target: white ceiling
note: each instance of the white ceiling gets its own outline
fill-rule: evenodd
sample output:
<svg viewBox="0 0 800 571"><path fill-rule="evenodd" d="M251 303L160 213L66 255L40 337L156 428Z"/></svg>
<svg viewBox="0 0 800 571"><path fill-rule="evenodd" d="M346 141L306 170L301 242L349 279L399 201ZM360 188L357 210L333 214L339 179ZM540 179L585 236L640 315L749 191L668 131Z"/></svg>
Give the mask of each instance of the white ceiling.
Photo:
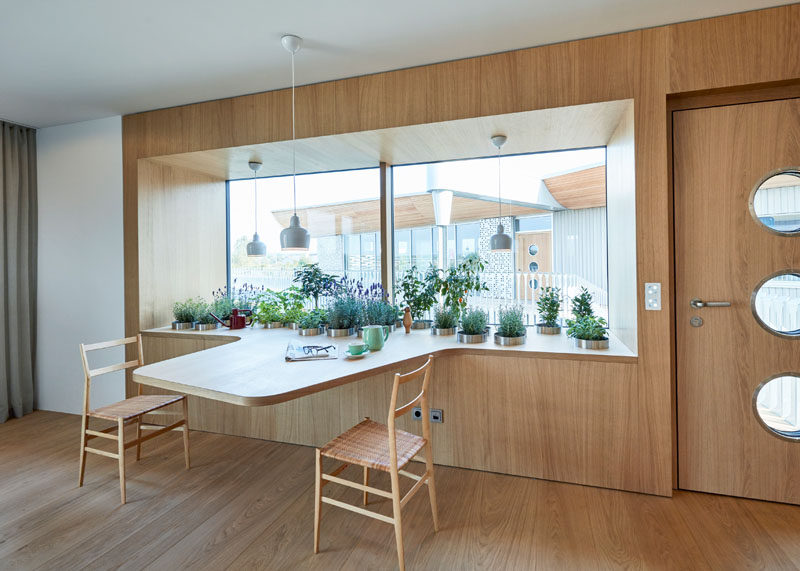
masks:
<svg viewBox="0 0 800 571"><path fill-rule="evenodd" d="M42 127L281 88L290 85L289 56L280 46L280 36L290 32L304 37L306 45L296 58L298 84L335 79L653 26L783 4L774 0L409 0L400 3L377 0L113 0L0 0L0 118L36 127Z"/></svg>

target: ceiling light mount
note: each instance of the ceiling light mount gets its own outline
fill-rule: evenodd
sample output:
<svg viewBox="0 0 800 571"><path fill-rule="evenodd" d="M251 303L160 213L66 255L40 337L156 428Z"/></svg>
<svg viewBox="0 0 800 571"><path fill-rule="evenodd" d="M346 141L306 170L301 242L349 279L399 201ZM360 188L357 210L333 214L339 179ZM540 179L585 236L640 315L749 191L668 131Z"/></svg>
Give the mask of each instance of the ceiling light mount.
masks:
<svg viewBox="0 0 800 571"><path fill-rule="evenodd" d="M298 36L290 34L282 36L281 41L282 46L289 52L294 55L302 48L303 42L302 38Z"/></svg>
<svg viewBox="0 0 800 571"><path fill-rule="evenodd" d="M507 136L502 134L494 134L490 139L492 145L498 149L498 153L507 141Z"/></svg>

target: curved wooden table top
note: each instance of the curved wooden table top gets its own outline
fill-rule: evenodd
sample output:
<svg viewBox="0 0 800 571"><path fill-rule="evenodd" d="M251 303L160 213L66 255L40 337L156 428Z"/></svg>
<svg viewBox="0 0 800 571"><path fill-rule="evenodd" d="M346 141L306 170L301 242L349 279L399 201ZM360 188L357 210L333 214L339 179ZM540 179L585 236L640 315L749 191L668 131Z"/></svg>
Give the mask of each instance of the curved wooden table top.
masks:
<svg viewBox="0 0 800 571"><path fill-rule="evenodd" d="M408 361L431 354L437 355L466 354L631 363L636 363L637 356L611 334L609 349L600 351L575 348L572 340L563 335L538 335L530 327L525 345L509 347L496 345L491 334L487 342L478 344L458 344L455 336L441 337L431 335L429 330L414 330L408 335L401 330L391 333L383 349L358 360L345 359L341 354L356 337L332 338L326 336L300 337L296 330L249 328L238 330L220 329L202 332L173 330L166 327L144 331L145 337L187 337L218 340L225 337L233 337L234 342L137 368L133 373L133 380L141 384L244 406L262 406L276 404L398 368ZM311 345L336 345L339 359L302 362L285 362L285 351L289 341Z"/></svg>

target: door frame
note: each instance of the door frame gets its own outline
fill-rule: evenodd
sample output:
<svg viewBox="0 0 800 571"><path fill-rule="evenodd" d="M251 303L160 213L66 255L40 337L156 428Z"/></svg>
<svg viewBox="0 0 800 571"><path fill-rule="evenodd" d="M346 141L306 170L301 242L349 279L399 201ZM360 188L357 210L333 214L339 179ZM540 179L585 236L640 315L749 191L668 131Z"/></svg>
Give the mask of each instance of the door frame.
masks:
<svg viewBox="0 0 800 571"><path fill-rule="evenodd" d="M800 98L800 79L794 80L668 95L666 107L668 170L667 176L668 188L668 199L669 241L668 254L671 260L669 277L670 309L671 397L672 437L672 462L673 490L681 489L678 474L678 436L677 413L679 405L677 397L677 372L678 368L677 341L676 284L675 219L674 156L673 121L674 113L679 111Z"/></svg>

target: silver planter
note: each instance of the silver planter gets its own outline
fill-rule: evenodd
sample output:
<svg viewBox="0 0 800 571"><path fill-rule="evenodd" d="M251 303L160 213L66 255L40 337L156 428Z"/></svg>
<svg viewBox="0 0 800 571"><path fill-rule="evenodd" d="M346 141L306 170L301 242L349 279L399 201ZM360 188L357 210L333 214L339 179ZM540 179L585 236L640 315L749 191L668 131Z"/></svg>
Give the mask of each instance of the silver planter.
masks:
<svg viewBox="0 0 800 571"><path fill-rule="evenodd" d="M416 320L412 322L411 329L416 329L418 330L431 328L432 324L432 320Z"/></svg>
<svg viewBox="0 0 800 571"><path fill-rule="evenodd" d="M510 346L521 345L525 343L527 338L527 334L517 337L508 337L502 336L495 332L494 339L495 344L503 346Z"/></svg>
<svg viewBox="0 0 800 571"><path fill-rule="evenodd" d="M299 335L304 336L312 336L321 335L324 331L324 327L320 327L316 328L298 328Z"/></svg>
<svg viewBox="0 0 800 571"><path fill-rule="evenodd" d="M274 329L281 328L283 327L283 323L279 321L274 321L276 322L268 322L264 324L264 328L269 329Z"/></svg>
<svg viewBox="0 0 800 571"><path fill-rule="evenodd" d="M295 322L288 322L290 323L285 323L284 326L285 327L291 330L297 330L298 328L298 324Z"/></svg>
<svg viewBox="0 0 800 571"><path fill-rule="evenodd" d="M467 334L460 330L457 334L457 341L460 343L465 343L469 344L474 343L482 343L488 340L489 333L488 329L480 334L473 335Z"/></svg>
<svg viewBox="0 0 800 571"><path fill-rule="evenodd" d="M438 336L449 336L456 335L457 331L457 327L447 328L441 328L431 327L431 334Z"/></svg>
<svg viewBox="0 0 800 571"><path fill-rule="evenodd" d="M549 335L557 335L561 333L561 325L552 327L538 324L536 324L536 332L540 334Z"/></svg>
<svg viewBox="0 0 800 571"><path fill-rule="evenodd" d="M172 329L177 330L185 330L194 329L196 322L184 322L172 321Z"/></svg>
<svg viewBox="0 0 800 571"><path fill-rule="evenodd" d="M609 349L609 339L597 340L593 340L575 339L575 345L580 348L597 350L602 349Z"/></svg>
<svg viewBox="0 0 800 571"><path fill-rule="evenodd" d="M216 322L212 322L214 323L207 323L209 324L201 323L196 323L195 328L196 330L201 331L213 330L219 328L220 324Z"/></svg>
<svg viewBox="0 0 800 571"><path fill-rule="evenodd" d="M355 328L327 328L327 337L345 337L355 335Z"/></svg>

